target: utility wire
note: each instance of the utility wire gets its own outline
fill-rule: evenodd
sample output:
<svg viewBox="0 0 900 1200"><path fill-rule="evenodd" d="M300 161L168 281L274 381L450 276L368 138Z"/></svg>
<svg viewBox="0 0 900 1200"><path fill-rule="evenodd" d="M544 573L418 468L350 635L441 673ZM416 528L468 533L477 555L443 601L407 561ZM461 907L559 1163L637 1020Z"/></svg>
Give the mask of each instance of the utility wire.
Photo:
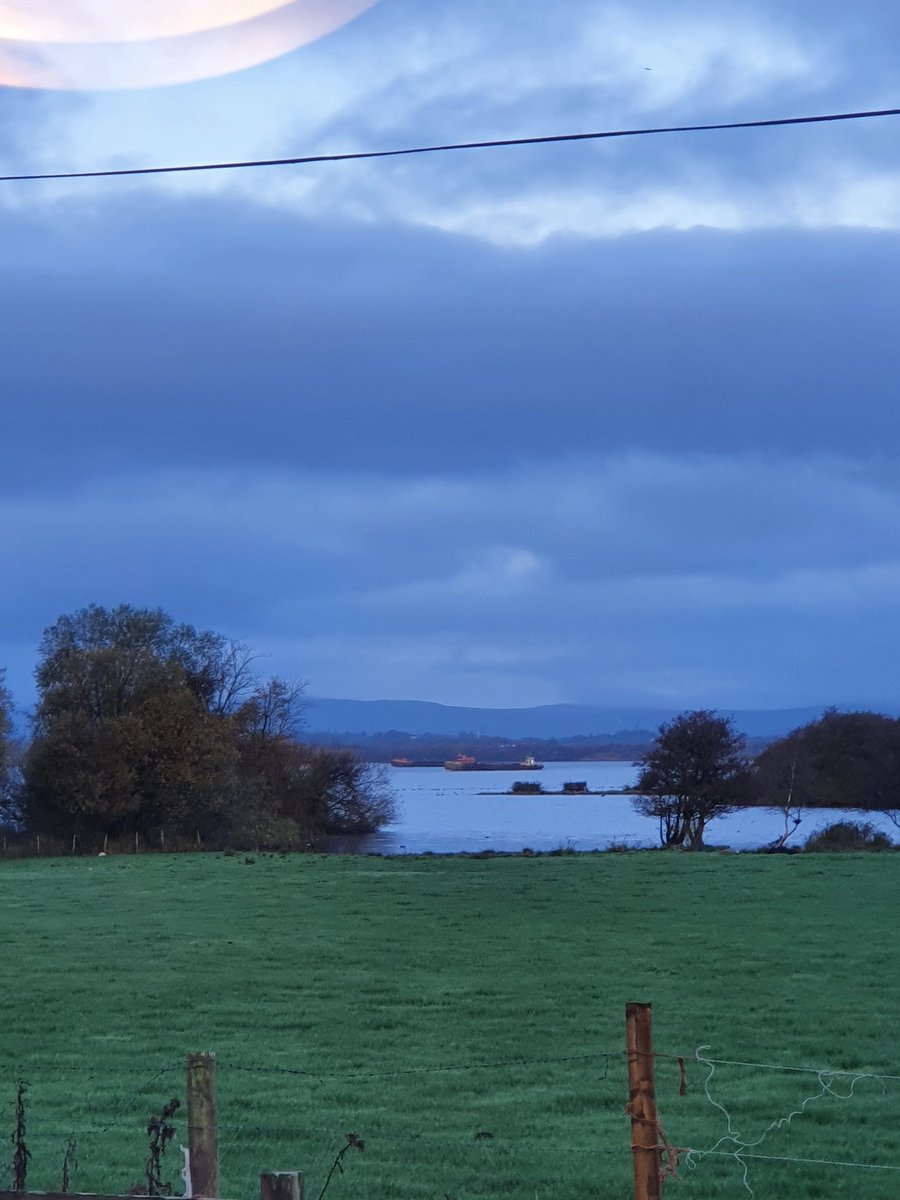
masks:
<svg viewBox="0 0 900 1200"><path fill-rule="evenodd" d="M279 158L148 167L9 175L0 176L0 182L77 179L170 174L282 166L291 166L398 157L455 151L587 141L661 134L688 133L803 125L898 116L900 108L760 120L661 127L652 127L440 144L385 150L352 152Z"/></svg>

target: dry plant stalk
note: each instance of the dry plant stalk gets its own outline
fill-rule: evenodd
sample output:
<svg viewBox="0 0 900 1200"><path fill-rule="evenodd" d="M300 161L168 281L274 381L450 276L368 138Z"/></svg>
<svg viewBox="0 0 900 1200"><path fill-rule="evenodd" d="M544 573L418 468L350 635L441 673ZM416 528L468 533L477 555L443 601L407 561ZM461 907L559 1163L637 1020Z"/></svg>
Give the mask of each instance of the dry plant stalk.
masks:
<svg viewBox="0 0 900 1200"><path fill-rule="evenodd" d="M318 1200L322 1200L336 1171L343 1174L342 1160L351 1148L361 1152L365 1150L365 1143L353 1132L345 1134L346 1143L338 1152L332 1165Z"/></svg>
<svg viewBox="0 0 900 1200"><path fill-rule="evenodd" d="M166 1104L158 1115L151 1116L147 1126L149 1142L145 1176L148 1196L157 1196L170 1194L172 1189L171 1183L162 1181L162 1159L168 1145L175 1135L175 1128L169 1123L171 1118L180 1107L180 1101L174 1097Z"/></svg>
<svg viewBox="0 0 900 1200"><path fill-rule="evenodd" d="M28 1081L20 1080L17 1087L16 1108L16 1124L12 1139L14 1148L13 1163L13 1188L17 1191L24 1191L26 1187L27 1169L31 1155L26 1144L26 1093L29 1086Z"/></svg>

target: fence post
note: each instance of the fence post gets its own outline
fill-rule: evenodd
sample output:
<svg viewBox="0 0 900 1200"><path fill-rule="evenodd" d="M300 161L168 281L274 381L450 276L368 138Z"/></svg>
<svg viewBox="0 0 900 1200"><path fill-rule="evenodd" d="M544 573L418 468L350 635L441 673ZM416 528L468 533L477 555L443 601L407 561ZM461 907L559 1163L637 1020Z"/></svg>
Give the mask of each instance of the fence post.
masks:
<svg viewBox="0 0 900 1200"><path fill-rule="evenodd" d="M194 1053L187 1057L187 1089L189 1160L192 1196L216 1199L219 1194L218 1135L215 1078L216 1056L211 1053Z"/></svg>
<svg viewBox="0 0 900 1200"><path fill-rule="evenodd" d="M260 1200L304 1200L304 1180L303 1175L296 1172L275 1172L260 1174Z"/></svg>
<svg viewBox="0 0 900 1200"><path fill-rule="evenodd" d="M629 1093L627 1110L631 1118L632 1148L635 1189L635 1200L660 1200L662 1192L661 1177L661 1150L658 1131L651 1015L651 1004L628 1003L626 1007L626 1033Z"/></svg>

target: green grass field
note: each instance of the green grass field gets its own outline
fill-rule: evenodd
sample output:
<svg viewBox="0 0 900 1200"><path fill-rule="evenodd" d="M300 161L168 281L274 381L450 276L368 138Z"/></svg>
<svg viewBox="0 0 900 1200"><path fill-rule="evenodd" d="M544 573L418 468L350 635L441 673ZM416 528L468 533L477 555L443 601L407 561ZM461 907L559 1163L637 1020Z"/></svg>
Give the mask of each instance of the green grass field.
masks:
<svg viewBox="0 0 900 1200"><path fill-rule="evenodd" d="M218 1059L223 1195L238 1200L254 1196L259 1171L300 1169L306 1174L308 1200L316 1200L334 1156L351 1130L366 1141L365 1153L349 1152L327 1199L520 1197L541 1200L630 1197L630 1133L625 1108L624 1004L652 1000L657 1050L753 1063L840 1068L900 1076L898 1023L900 855L743 856L642 853L494 859L159 856L0 862L0 908L4 953L0 1055L0 1180L8 1177L16 1079L29 1080L30 1187L57 1188L66 1138L73 1132L78 1144L77 1190L122 1192L141 1179L147 1116L172 1095L184 1096L183 1059L192 1050L215 1050ZM819 1095L791 1124L768 1134L756 1154L883 1164L894 1171L747 1159L747 1181L757 1197L895 1197L900 1181L900 1080L840 1077L825 1081L840 1095ZM722 1065L709 1086L748 1142L823 1088L816 1074ZM659 1114L673 1144L709 1149L727 1132L726 1117L704 1093L708 1068L688 1060L683 1097L675 1059L658 1061ZM741 1164L725 1155L705 1157L666 1186L667 1197L747 1197ZM170 1177L180 1186L178 1147L167 1156Z"/></svg>

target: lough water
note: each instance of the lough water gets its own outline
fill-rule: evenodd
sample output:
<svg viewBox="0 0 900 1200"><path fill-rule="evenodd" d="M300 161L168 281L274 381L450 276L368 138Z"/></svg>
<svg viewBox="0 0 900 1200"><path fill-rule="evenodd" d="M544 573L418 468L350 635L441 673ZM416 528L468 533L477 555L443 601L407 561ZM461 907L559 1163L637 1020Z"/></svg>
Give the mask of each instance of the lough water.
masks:
<svg viewBox="0 0 900 1200"><path fill-rule="evenodd" d="M489 849L514 853L526 848L545 851L567 846L582 852L622 844L639 848L659 845L657 821L636 814L631 797L592 795L552 796L515 796L504 794L516 780L539 781L547 791L561 790L565 781L584 781L593 792L628 787L634 784L638 772L631 762L599 762L595 763L547 763L541 772L453 772L438 768L385 768L397 800L398 819L379 833L365 837L332 839L330 848L337 852L394 854L474 852ZM778 810L753 808L713 821L707 827L706 842L739 850L754 849L774 841L783 833L784 819ZM868 820L888 834L896 831L887 819L876 814L861 815L852 811L807 809L801 814L802 822L788 844L799 845L814 831L837 820Z"/></svg>

